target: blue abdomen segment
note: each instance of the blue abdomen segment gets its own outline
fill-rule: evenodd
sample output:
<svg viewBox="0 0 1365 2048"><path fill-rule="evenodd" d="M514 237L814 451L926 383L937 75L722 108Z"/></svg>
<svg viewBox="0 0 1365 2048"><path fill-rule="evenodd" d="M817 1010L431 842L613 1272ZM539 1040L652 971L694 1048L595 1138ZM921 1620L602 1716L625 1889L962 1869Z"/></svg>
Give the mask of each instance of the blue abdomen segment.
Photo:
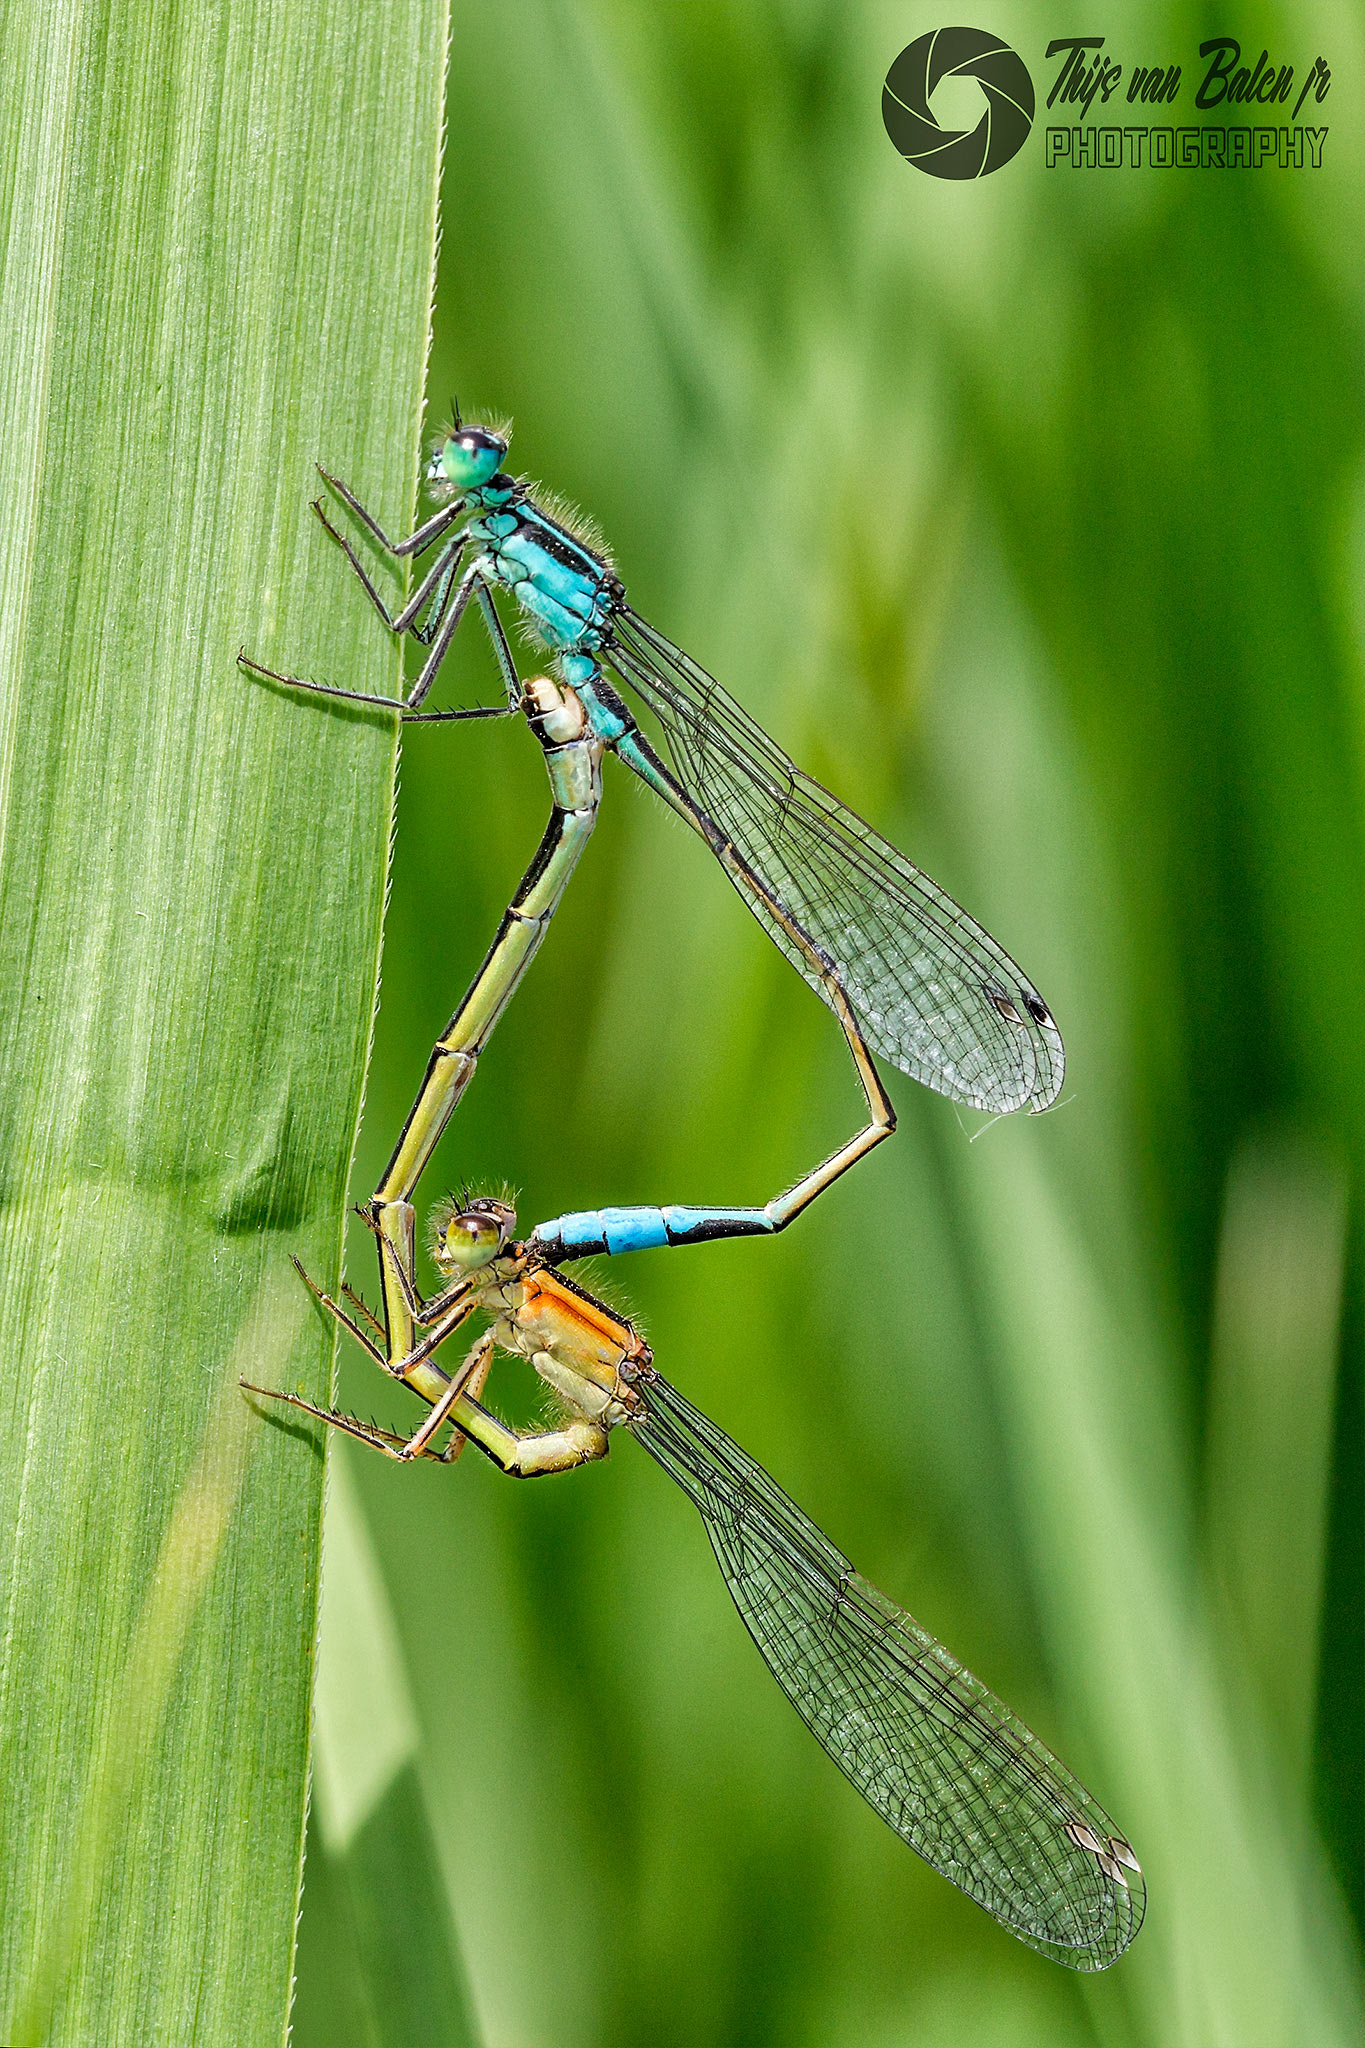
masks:
<svg viewBox="0 0 1365 2048"><path fill-rule="evenodd" d="M664 1208L643 1206L570 1213L536 1226L529 1242L552 1263L570 1259L715 1240L740 1235L771 1234L776 1226L765 1210L754 1208L710 1208L673 1205Z"/></svg>

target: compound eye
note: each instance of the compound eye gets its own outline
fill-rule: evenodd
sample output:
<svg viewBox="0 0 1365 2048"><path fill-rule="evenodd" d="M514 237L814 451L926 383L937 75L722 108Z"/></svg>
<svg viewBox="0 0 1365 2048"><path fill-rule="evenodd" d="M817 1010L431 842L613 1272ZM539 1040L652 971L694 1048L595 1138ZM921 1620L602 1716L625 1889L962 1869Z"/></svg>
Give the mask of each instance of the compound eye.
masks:
<svg viewBox="0 0 1365 2048"><path fill-rule="evenodd" d="M439 1226L434 1250L438 1263L447 1267L467 1271L475 1270L497 1256L507 1240L510 1215L500 1204L496 1210L468 1209L454 1213Z"/></svg>

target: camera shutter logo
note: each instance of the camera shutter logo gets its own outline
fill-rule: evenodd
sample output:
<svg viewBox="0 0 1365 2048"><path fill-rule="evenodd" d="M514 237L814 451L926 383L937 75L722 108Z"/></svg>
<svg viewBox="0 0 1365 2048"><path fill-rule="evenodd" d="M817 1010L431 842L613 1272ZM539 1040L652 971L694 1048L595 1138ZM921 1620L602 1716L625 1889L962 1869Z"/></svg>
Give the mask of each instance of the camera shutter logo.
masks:
<svg viewBox="0 0 1365 2048"><path fill-rule="evenodd" d="M888 71L882 95L883 122L894 146L916 168L937 177L958 180L982 177L1013 159L1030 132L1035 110L1033 83L1021 58L997 36L969 27L947 27L919 37L900 53ZM986 100L986 109L974 130L944 130L929 106L935 88L945 76L976 79Z"/></svg>

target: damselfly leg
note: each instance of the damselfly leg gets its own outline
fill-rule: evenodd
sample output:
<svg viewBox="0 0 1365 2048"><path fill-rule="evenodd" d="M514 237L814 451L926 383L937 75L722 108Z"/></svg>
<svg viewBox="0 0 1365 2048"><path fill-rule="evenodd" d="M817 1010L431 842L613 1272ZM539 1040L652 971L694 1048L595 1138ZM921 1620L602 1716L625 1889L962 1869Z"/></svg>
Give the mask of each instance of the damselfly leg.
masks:
<svg viewBox="0 0 1365 2048"><path fill-rule="evenodd" d="M424 1456L440 1462L454 1463L469 1439L455 1426L443 1450L435 1451L431 1444L464 1394L476 1400L482 1390L494 1356L494 1341L490 1332L479 1337L465 1360L433 1403L429 1414L407 1438L341 1411L321 1408L298 1395L241 1381L244 1390L298 1409L403 1463ZM318 1297L336 1314L336 1305L323 1296ZM355 1336L355 1326L343 1317L338 1317Z"/></svg>
<svg viewBox="0 0 1365 2048"><path fill-rule="evenodd" d="M396 615L391 615L350 540L330 520L320 499L312 507L324 529L343 552L385 625L398 636L409 632L423 644L430 647L440 624L465 544L462 538L451 543L441 552L411 598ZM459 512L448 509L427 522L405 541L391 542L368 510L344 483L319 467L319 474L396 560L423 552L445 533ZM517 707L521 692L515 661L485 581L479 581L478 596L511 709ZM416 623L430 599L430 609L424 622Z"/></svg>

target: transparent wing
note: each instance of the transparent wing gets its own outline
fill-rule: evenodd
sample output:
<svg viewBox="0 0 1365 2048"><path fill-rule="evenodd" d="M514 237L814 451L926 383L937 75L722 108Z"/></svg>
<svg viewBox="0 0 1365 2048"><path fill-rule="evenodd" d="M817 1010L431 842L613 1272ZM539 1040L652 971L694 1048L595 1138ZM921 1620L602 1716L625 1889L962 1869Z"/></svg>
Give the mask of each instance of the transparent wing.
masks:
<svg viewBox="0 0 1365 2048"><path fill-rule="evenodd" d="M1086 1972L1109 1967L1141 1927L1147 1894L1133 1851L1101 1808L1015 1716L908 1615L863 1578L757 1463L656 1373L638 1382L647 1413L631 1423L632 1432L697 1505L736 1607L771 1672L819 1741L876 1812L918 1853L1024 1942L1061 1964Z"/></svg>
<svg viewBox="0 0 1365 2048"><path fill-rule="evenodd" d="M792 761L711 676L629 609L618 611L603 658L618 678L641 697L661 726L672 772L815 943L834 960L869 1044L908 1074L936 1091L986 1110L1044 1109L1056 1099L1064 1074L1063 1042L1045 1003L1002 947L927 876ZM788 933L741 889L747 905L818 994L822 990Z"/></svg>

